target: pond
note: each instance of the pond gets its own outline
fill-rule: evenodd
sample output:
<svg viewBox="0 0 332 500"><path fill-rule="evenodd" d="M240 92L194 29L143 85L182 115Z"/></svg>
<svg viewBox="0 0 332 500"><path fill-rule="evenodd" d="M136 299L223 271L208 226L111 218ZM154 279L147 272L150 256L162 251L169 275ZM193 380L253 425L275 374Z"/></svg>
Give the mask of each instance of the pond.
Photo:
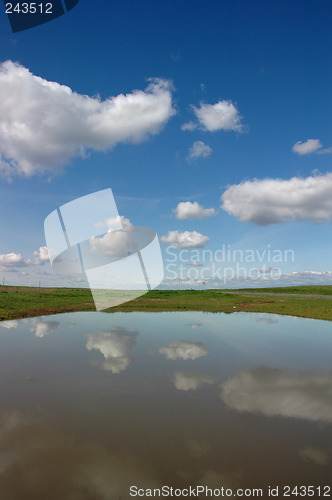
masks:
<svg viewBox="0 0 332 500"><path fill-rule="evenodd" d="M1 396L0 431L0 498L7 500L69 499L90 500L111 500L154 496L198 496L202 497L259 496L266 498L275 496L330 496L332 447L332 341L331 322L265 314L181 312L177 313L107 313L86 312L51 316L0 323L0 392Z"/></svg>

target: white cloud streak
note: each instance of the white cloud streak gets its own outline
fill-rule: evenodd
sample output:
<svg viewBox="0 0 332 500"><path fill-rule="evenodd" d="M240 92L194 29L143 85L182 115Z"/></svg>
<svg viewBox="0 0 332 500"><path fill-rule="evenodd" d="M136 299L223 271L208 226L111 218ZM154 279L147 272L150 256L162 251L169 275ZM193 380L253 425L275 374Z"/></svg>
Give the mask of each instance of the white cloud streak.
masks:
<svg viewBox="0 0 332 500"><path fill-rule="evenodd" d="M177 206L173 211L177 219L204 219L217 214L214 208L206 209L197 202L193 202L186 201L188 202L180 202Z"/></svg>
<svg viewBox="0 0 332 500"><path fill-rule="evenodd" d="M17 63L6 61L0 65L0 174L9 177L16 175L30 176L46 171L58 171L60 166L67 165L71 158L85 155L86 150L106 151L122 142L140 143L152 135L158 134L175 112L172 103L172 85L170 81L159 79L150 79L148 87L144 90L135 90L129 94L111 97L103 101L98 97L91 97L74 92L69 87L35 76L26 68Z"/></svg>
<svg viewBox="0 0 332 500"><path fill-rule="evenodd" d="M322 145L318 139L308 139L306 142L298 141L293 145L292 149L293 153L296 153L300 155L306 155L315 152L322 147Z"/></svg>
<svg viewBox="0 0 332 500"><path fill-rule="evenodd" d="M319 222L332 219L332 173L304 178L294 177L288 180L270 179L247 181L240 184L230 186L221 196L222 209L239 220L253 223L262 226L270 224L285 222L289 218L294 218L301 221L308 220Z"/></svg>
<svg viewBox="0 0 332 500"><path fill-rule="evenodd" d="M318 152L317 150L317 154L332 154L332 147L328 147L329 148L320 149Z"/></svg>

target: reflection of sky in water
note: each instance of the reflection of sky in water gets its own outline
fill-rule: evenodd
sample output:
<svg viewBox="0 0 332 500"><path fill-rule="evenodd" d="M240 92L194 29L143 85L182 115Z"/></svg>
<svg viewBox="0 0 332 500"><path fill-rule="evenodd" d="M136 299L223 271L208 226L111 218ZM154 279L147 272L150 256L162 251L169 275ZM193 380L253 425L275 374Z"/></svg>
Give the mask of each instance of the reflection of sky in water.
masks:
<svg viewBox="0 0 332 500"><path fill-rule="evenodd" d="M1 395L0 430L0 497L7 500L49 498L79 498L83 500L129 498L129 485L136 484L143 488L167 485L180 488L203 483L210 487L255 488L273 484L329 484L332 449L332 350L331 323L270 315L236 313L231 315L194 312L182 313L76 313L0 323L0 391Z"/></svg>

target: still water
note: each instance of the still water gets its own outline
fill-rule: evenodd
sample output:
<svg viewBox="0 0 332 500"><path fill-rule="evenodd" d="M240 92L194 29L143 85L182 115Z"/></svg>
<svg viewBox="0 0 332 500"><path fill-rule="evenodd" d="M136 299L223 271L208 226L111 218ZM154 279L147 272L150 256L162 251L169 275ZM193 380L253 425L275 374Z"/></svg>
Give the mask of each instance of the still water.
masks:
<svg viewBox="0 0 332 500"><path fill-rule="evenodd" d="M246 496L259 496L253 489L261 489L264 498L276 497L277 489L280 498L289 491L286 486L314 486L314 498L330 496L332 453L332 330L330 322L263 314L234 313L230 315L197 312L167 313L107 313L86 312L51 316L0 323L0 498L4 500L105 500L127 499L140 490L146 499L154 490L170 494L185 495L198 485L213 489L200 494L200 498L233 496L246 489Z"/></svg>

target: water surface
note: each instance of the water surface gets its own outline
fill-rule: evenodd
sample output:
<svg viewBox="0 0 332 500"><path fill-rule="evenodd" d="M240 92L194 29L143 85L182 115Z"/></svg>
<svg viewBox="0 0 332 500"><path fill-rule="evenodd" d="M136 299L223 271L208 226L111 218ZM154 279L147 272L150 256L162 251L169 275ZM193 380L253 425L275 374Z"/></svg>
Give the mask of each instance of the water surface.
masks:
<svg viewBox="0 0 332 500"><path fill-rule="evenodd" d="M332 341L331 322L263 314L235 313L231 315L196 312L180 313L106 313L84 312L0 323L0 392L1 396L0 431L0 498L8 500L69 499L89 500L130 498L129 487L135 485L140 488L160 488L164 485L180 489L202 485L212 488L230 488L235 495L238 488L261 488L268 499L268 487L311 485L323 487L331 484L332 430Z"/></svg>

